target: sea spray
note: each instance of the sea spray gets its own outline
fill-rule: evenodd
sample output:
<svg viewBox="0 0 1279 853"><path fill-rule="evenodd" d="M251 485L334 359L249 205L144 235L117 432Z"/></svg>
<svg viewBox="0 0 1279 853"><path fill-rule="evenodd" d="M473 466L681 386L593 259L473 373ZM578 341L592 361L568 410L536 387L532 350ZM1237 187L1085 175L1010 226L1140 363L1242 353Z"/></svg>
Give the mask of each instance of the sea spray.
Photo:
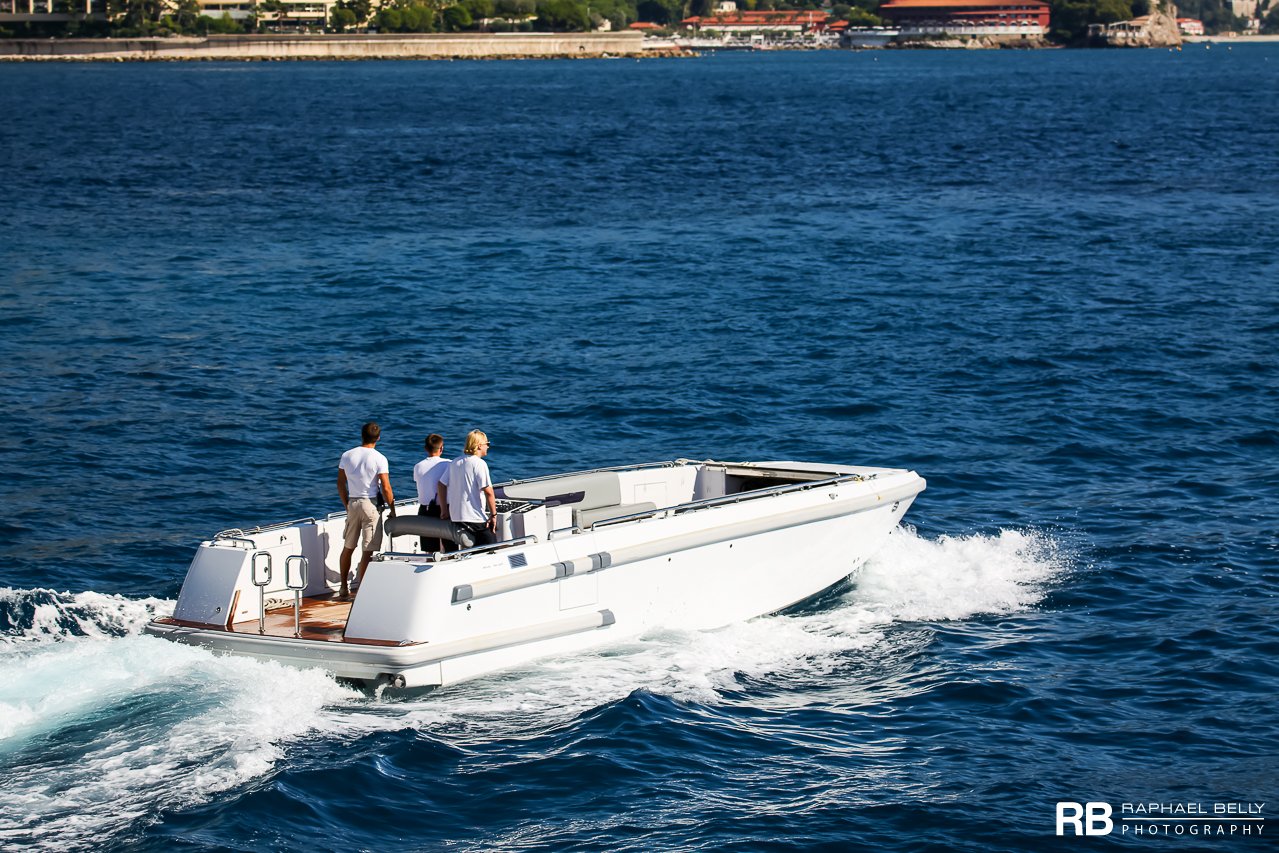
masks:
<svg viewBox="0 0 1279 853"><path fill-rule="evenodd" d="M567 724L582 713L642 690L690 703L715 704L743 688L743 683L811 686L830 674L869 659L881 661L906 654L913 645L894 636L893 627L906 622L966 619L987 614L1010 614L1033 607L1070 563L1054 540L1045 534L1010 530L928 540L909 528L897 528L882 550L857 573L847 589L814 609L803 608L710 631L658 631L602 649L543 661L420 697L350 710L369 730L422 729L458 742L526 734Z"/></svg>
<svg viewBox="0 0 1279 853"><path fill-rule="evenodd" d="M174 602L156 598L133 599L90 591L74 593L43 589L22 589L2 588L0 592L0 648L17 644L40 643L78 637L117 637L138 633L146 622L158 615L170 613Z"/></svg>
<svg viewBox="0 0 1279 853"><path fill-rule="evenodd" d="M161 809L188 807L270 773L289 745L331 724L323 709L336 705L369 701L319 670L298 670L244 658L215 656L205 650L138 635L145 614L165 604L84 593L47 601L47 591L9 591L9 600L38 601L29 624L4 640L9 647L0 664L0 840L32 849L71 850L95 848L129 830L137 820L153 820ZM70 604L88 611L50 621L40 608L66 613ZM129 630L130 636L109 636L113 630Z"/></svg>
<svg viewBox="0 0 1279 853"><path fill-rule="evenodd" d="M959 620L985 614L1007 614L1025 610L1042 599L1048 582L1061 574L1071 563L1056 540L1043 533L1002 529L997 535L942 536L935 540L924 539L907 528L895 529L882 550L864 567L849 598L861 606L896 622Z"/></svg>

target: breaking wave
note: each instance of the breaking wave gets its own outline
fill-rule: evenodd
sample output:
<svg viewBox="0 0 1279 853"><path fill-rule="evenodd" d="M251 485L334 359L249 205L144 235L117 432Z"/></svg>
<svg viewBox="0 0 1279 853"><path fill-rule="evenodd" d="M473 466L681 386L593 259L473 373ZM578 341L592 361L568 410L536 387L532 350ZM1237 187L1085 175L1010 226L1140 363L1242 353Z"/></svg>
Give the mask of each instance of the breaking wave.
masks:
<svg viewBox="0 0 1279 853"><path fill-rule="evenodd" d="M138 633L146 622L162 612L171 612L173 602L157 598L131 599L118 595L108 595L90 591L74 593L42 589L27 590L4 588L0 590L0 646L34 642L38 643L80 637L118 637Z"/></svg>

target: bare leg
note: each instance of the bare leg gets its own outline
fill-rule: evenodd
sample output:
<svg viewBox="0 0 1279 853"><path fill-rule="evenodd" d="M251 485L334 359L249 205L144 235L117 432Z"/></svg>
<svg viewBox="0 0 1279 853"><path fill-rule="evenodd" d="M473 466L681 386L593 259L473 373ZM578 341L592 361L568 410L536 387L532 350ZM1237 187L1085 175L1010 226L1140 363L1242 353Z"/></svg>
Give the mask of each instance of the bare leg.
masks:
<svg viewBox="0 0 1279 853"><path fill-rule="evenodd" d="M340 556L339 564L340 566L340 596L345 597L349 595L348 578L350 572L352 556L354 551L354 548L344 548ZM363 562L361 565L361 574L363 569Z"/></svg>
<svg viewBox="0 0 1279 853"><path fill-rule="evenodd" d="M372 553L371 551L364 551L362 555L361 559L358 565L357 585L362 585L366 570L371 559Z"/></svg>

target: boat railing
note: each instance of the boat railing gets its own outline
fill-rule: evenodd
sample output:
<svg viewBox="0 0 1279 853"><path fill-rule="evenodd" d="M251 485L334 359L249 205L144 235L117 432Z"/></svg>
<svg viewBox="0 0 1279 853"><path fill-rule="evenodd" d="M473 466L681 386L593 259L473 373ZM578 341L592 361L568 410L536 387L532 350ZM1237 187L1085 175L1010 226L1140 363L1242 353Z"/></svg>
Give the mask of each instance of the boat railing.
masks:
<svg viewBox="0 0 1279 853"><path fill-rule="evenodd" d="M655 517L668 517L698 510L748 501L836 485L848 482L860 482L875 478L875 474L866 475L854 473L810 482L786 484L759 490L750 490L735 494L689 502L669 507L647 510L607 519L602 519L590 525L588 529L595 529Z"/></svg>
<svg viewBox="0 0 1279 853"><path fill-rule="evenodd" d="M472 547L451 552L437 552L430 554L419 552L379 552L373 556L372 560L420 560L424 557L430 557L433 564L450 560L463 559L480 554L528 544L535 544L539 541L535 533L526 536L511 540L504 540L496 543L477 545Z"/></svg>
<svg viewBox="0 0 1279 853"><path fill-rule="evenodd" d="M235 545L245 545L251 550L256 550L258 547L256 541L240 536L226 535L233 531L224 531L212 537L212 543L216 545L225 543Z"/></svg>
<svg viewBox="0 0 1279 853"><path fill-rule="evenodd" d="M272 531L300 524L317 523L316 517L305 517L283 522L246 529L233 528L218 532L213 536L213 540L226 539L244 539L248 536Z"/></svg>

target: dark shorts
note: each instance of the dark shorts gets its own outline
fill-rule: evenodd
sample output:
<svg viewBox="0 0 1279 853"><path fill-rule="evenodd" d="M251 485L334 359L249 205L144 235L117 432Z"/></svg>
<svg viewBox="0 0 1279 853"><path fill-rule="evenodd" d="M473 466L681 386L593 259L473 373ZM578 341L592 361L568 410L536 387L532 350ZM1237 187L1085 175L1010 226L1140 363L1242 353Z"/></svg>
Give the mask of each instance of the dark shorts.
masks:
<svg viewBox="0 0 1279 853"><path fill-rule="evenodd" d="M498 540L496 534L488 528L487 524L483 522L459 522L454 525L469 532L474 541L476 546L495 544Z"/></svg>

